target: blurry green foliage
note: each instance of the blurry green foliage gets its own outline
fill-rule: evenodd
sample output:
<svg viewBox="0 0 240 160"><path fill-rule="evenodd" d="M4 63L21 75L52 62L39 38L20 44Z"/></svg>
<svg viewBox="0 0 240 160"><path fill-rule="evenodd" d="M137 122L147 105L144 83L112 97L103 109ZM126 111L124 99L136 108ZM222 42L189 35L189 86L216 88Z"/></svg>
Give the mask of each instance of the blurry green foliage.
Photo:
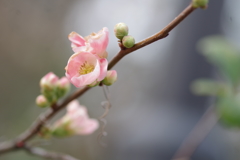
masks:
<svg viewBox="0 0 240 160"><path fill-rule="evenodd" d="M222 82L214 80L206 79L201 79L197 80L192 84L191 88L195 94L199 95L212 96L216 96L216 100L217 112L220 117L220 121L224 123L225 125L233 127L240 127L240 89L239 91L240 83L240 51L230 43L222 36L212 36L203 39L199 42L198 47L201 52L207 59L210 63L217 67L217 68L222 74L224 78Z"/></svg>
<svg viewBox="0 0 240 160"><path fill-rule="evenodd" d="M202 39L201 42L200 40L198 47L205 57L223 73L226 78L230 80L233 85L237 85L240 81L240 51L226 40L224 37L220 36L213 36Z"/></svg>
<svg viewBox="0 0 240 160"><path fill-rule="evenodd" d="M240 104L239 97L236 97L228 95L227 97L220 98L217 102L217 111L220 117L220 119L225 125L230 126L240 126Z"/></svg>
<svg viewBox="0 0 240 160"><path fill-rule="evenodd" d="M207 79L197 79L191 86L191 88L194 93L198 95L209 96L223 96L228 92L229 88L225 83L219 82L213 80Z"/></svg>

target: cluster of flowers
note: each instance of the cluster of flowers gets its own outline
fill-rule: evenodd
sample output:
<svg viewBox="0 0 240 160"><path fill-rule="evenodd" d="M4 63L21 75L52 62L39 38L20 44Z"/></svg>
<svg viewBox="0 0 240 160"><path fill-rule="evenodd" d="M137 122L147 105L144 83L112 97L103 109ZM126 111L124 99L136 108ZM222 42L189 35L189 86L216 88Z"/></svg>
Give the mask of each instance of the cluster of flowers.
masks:
<svg viewBox="0 0 240 160"><path fill-rule="evenodd" d="M66 67L65 68L66 72L66 76L72 84L78 88L82 87L87 85L92 87L98 85L102 81L103 85L107 81L106 85L110 85L116 81L117 75L115 70L107 71L108 63L107 59L108 54L106 50L109 40L109 34L108 29L105 27L97 33L93 33L84 38L75 32L69 33L69 39L72 43L71 46L74 53L70 58ZM104 79L107 75L112 77ZM111 82L108 80L111 79Z"/></svg>
<svg viewBox="0 0 240 160"><path fill-rule="evenodd" d="M52 136L59 137L64 137L74 135L85 135L93 133L98 127L99 125L98 121L94 119L90 119L88 115L86 107L83 106L79 104L77 100L73 100L75 101L70 102L67 107L67 112L65 116L58 120L52 125L44 127L41 132L40 134L44 137L48 137ZM62 97L68 92L70 88L70 84L69 80L65 77L63 77L60 79L53 73L51 72L47 74L40 80L40 85L42 94L38 96L36 100L36 104L41 107L45 107L50 106L55 103L58 99Z"/></svg>
<svg viewBox="0 0 240 160"><path fill-rule="evenodd" d="M107 71L108 63L107 59L108 54L106 51L109 39L109 33L107 28L103 28L102 30L97 33L93 33L90 35L84 38L75 32L69 33L69 39L72 43L71 46L74 53L70 58L66 67L65 66L66 73L66 77L59 79L55 74L51 72L46 75L41 79L40 83L41 91L42 95L38 96L36 100L37 105L41 107L46 107L56 103L58 99L62 97L69 91L70 87L70 82L79 89L79 87L88 86L92 87L99 85L100 82L105 85L112 85L116 81L117 77L117 72L114 70ZM67 107L67 114L57 121L52 125L47 127L43 127L43 128L40 134L45 137L54 136L58 137L62 137L74 135L85 135L93 133L97 129L99 125L98 121L94 119L90 119L87 113L87 108L79 104L77 100L76 100L69 103Z"/></svg>

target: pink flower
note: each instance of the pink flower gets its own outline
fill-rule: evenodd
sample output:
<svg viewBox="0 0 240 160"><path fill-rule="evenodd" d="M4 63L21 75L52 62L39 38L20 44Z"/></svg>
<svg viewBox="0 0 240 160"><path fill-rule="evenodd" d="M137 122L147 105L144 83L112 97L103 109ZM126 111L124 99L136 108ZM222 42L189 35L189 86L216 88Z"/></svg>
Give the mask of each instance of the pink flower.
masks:
<svg viewBox="0 0 240 160"><path fill-rule="evenodd" d="M60 136L81 135L87 135L93 133L99 126L99 125L98 121L94 119L90 119L88 115L86 107L80 105L77 100L73 100L75 101L70 102L67 107L67 111L66 115L59 120L55 123L53 129L52 128L52 133L56 133L55 134L57 137L59 133Z"/></svg>
<svg viewBox="0 0 240 160"><path fill-rule="evenodd" d="M92 33L88 36L84 38L75 32L71 32L68 37L70 38L68 39L72 42L71 46L73 50L75 53L78 52L82 51L82 50L91 52L91 53L96 55L100 58L107 58L108 54L106 51L109 39L109 33L107 28L105 27L97 33Z"/></svg>
<svg viewBox="0 0 240 160"><path fill-rule="evenodd" d="M107 61L105 58L101 59L100 59L95 56L90 52L85 51L81 51L81 52L76 53L71 56L66 67L65 66L66 73L65 73L70 82L77 87L81 87L87 85L89 85L96 81L100 81L104 79L106 75L107 71L108 62Z"/></svg>

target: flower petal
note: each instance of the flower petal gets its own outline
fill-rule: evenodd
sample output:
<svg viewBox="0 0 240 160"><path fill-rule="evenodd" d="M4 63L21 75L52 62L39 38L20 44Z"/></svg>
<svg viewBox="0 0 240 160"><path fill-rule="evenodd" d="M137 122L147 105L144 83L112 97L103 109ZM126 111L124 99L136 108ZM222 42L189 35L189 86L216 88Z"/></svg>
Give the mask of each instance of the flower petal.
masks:
<svg viewBox="0 0 240 160"><path fill-rule="evenodd" d="M98 81L101 81L106 77L107 73L108 62L107 59L103 58L104 59L99 59L100 65L100 74L98 78Z"/></svg>
<svg viewBox="0 0 240 160"><path fill-rule="evenodd" d="M85 37L87 44L88 42L93 49L92 53L97 55L100 58L107 58L107 54L106 50L109 40L109 32L107 28L105 27L97 33L93 33L90 35L86 37Z"/></svg>
<svg viewBox="0 0 240 160"><path fill-rule="evenodd" d="M85 46L85 42L86 42L84 38L75 32L71 32L68 37L69 39L72 43L71 45L73 49L74 48L84 46Z"/></svg>

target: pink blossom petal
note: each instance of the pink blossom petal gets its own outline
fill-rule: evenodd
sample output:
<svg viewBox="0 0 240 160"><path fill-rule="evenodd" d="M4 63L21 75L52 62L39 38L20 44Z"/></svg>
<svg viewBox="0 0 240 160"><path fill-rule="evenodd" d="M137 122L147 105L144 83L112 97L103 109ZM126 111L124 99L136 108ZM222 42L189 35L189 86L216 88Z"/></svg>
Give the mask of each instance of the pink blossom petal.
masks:
<svg viewBox="0 0 240 160"><path fill-rule="evenodd" d="M100 74L98 78L98 81L102 81L106 76L107 72L108 63L107 59L103 58L104 59L99 59L100 65Z"/></svg>
<svg viewBox="0 0 240 160"><path fill-rule="evenodd" d="M72 42L72 46L73 48L78 47L85 46L85 39L81 36L75 32L71 32L68 37L71 42Z"/></svg>
<svg viewBox="0 0 240 160"><path fill-rule="evenodd" d="M107 58L107 54L106 50L109 40L109 32L107 28L105 27L101 30L96 34L97 33L92 33L92 34L86 37L85 38L87 43L91 44L90 45L93 49L92 53L98 55L99 58Z"/></svg>
<svg viewBox="0 0 240 160"><path fill-rule="evenodd" d="M96 130L98 129L99 125L98 121L94 119L88 119L83 125L81 129L80 127L77 131L77 134L82 135L86 135L91 134Z"/></svg>

